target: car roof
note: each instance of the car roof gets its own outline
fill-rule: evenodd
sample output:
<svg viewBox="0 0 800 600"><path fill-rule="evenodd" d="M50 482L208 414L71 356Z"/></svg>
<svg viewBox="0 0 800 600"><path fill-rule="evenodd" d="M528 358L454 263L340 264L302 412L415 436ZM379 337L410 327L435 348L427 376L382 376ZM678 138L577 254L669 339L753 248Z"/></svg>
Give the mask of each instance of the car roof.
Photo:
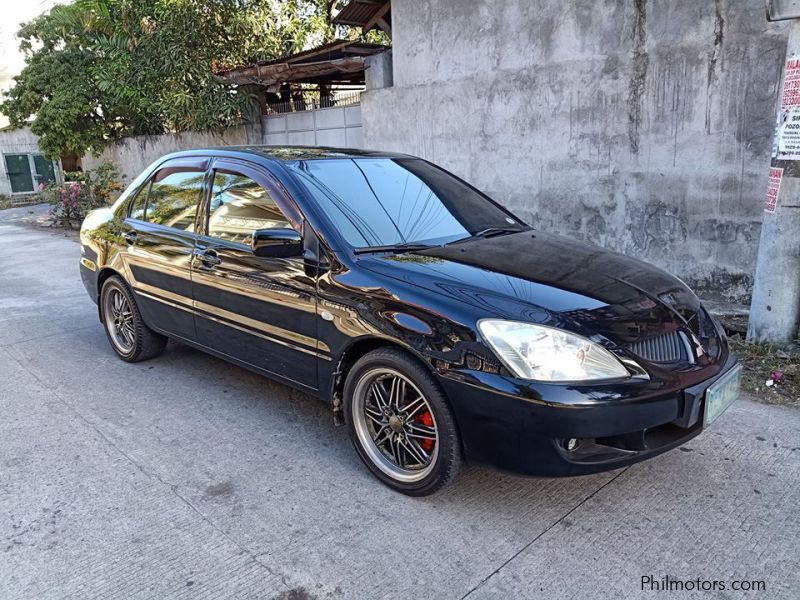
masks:
<svg viewBox="0 0 800 600"><path fill-rule="evenodd" d="M286 162L305 160L366 157L377 158L409 158L406 154L359 149L338 148L332 147L295 146L246 145L248 146L231 146L200 148L176 152L165 156L164 158L205 155L216 156L240 156L245 155L250 158L256 157L273 161Z"/></svg>

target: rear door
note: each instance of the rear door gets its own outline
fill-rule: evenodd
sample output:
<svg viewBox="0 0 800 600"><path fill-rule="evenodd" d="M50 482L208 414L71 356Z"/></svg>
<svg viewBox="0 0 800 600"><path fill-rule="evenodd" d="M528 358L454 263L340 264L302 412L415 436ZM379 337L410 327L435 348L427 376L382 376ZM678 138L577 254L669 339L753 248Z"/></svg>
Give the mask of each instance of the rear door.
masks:
<svg viewBox="0 0 800 600"><path fill-rule="evenodd" d="M227 159L217 159L212 166L209 197L202 218L204 235L199 236L192 266L193 291L198 341L204 345L249 364L312 389L317 389L316 279L306 274L302 257L290 258L267 258L255 256L250 247L255 230L273 228L293 228L302 233L302 218L294 203L270 174L253 164Z"/></svg>
<svg viewBox="0 0 800 600"><path fill-rule="evenodd" d="M129 214L124 223L123 235L126 248L122 255L127 268L129 281L146 322L157 329L175 336L191 340L195 340L195 328L192 305L191 271L190 266L197 238L197 219L199 204L203 194L209 158L184 158L167 161L159 167L131 202Z"/></svg>

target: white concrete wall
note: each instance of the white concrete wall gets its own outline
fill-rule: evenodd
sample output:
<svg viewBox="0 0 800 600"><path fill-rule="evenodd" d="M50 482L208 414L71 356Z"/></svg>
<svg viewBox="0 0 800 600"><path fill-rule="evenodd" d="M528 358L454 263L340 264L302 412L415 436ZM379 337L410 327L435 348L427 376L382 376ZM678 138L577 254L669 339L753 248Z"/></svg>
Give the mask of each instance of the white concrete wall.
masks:
<svg viewBox="0 0 800 600"><path fill-rule="evenodd" d="M0 155L10 154L39 154L38 137L31 132L29 128L21 128L19 129L8 129L0 130ZM12 192L10 183L6 169L5 160L0 156L0 194L10 196Z"/></svg>
<svg viewBox="0 0 800 600"><path fill-rule="evenodd" d="M363 148L361 109L359 104L342 107L334 107L272 115L263 117L263 143L271 145L295 145L324 146L348 148Z"/></svg>
<svg viewBox="0 0 800 600"><path fill-rule="evenodd" d="M660 265L686 279L703 294L744 303L749 296L763 210L779 80L785 51L787 25L766 23L763 0L577 0L566 2L559 0L393 0L393 86L362 94L365 147L416 154L443 165L504 203L536 227L588 240Z"/></svg>
<svg viewBox="0 0 800 600"><path fill-rule="evenodd" d="M111 144L98 156L85 155L82 160L84 170L91 169L104 162L113 162L124 176L124 182L129 182L156 159L170 152L195 148L240 145L246 145L248 141L246 127L237 127L215 132L190 132L152 136L142 136L126 138Z"/></svg>

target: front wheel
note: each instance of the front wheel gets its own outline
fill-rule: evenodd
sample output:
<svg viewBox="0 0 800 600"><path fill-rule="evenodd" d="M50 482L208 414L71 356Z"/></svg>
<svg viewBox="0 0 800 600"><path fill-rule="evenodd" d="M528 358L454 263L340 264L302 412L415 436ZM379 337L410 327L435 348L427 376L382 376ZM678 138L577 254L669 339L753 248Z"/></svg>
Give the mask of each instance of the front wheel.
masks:
<svg viewBox="0 0 800 600"><path fill-rule="evenodd" d="M104 282L100 298L103 320L107 336L113 349L120 358L128 362L138 362L152 358L162 353L167 343L167 338L146 326L142 318L132 294L121 278L117 276L111 276Z"/></svg>
<svg viewBox="0 0 800 600"><path fill-rule="evenodd" d="M434 493L455 475L461 464L460 442L452 413L441 389L428 371L407 354L399 350L386 348L370 352L357 361L348 374L344 392L344 410L353 443L360 457L375 476L392 488L407 495L420 496Z"/></svg>

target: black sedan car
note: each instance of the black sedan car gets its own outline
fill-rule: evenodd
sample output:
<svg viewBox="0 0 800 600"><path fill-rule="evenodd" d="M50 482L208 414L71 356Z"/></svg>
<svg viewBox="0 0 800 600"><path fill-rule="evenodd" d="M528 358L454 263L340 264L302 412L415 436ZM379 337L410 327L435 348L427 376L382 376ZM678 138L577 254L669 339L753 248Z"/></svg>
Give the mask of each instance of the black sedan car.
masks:
<svg viewBox="0 0 800 600"><path fill-rule="evenodd" d="M464 459L527 475L566 476L609 470L648 458L687 442L716 418L738 396L739 370L722 330L681 280L635 259L534 229L466 182L422 159L391 153L300 147L243 147L186 151L162 157L136 179L113 206L90 213L81 230L81 276L115 352L126 362L142 361L160 354L169 337L316 395L331 405L335 421L346 423L359 456L379 480L406 494L423 495L435 491L454 475Z"/></svg>

